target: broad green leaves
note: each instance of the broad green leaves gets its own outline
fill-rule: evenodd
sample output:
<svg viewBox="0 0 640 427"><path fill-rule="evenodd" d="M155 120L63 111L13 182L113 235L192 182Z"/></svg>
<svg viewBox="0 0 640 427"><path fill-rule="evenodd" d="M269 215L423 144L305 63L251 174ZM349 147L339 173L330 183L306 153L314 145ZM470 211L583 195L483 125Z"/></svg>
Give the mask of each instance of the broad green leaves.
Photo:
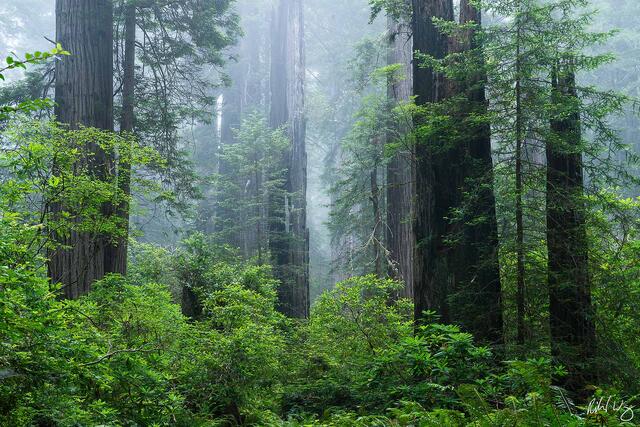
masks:
<svg viewBox="0 0 640 427"><path fill-rule="evenodd" d="M58 43L55 48L45 52L37 51L32 54L26 53L24 59L20 59L15 55L8 56L5 61L7 66L0 66L0 80L4 81L6 72L18 69L27 69L27 65L32 65L45 63L49 60L63 56L70 55L70 53L62 48L62 46ZM0 122L6 120L13 115L20 113L29 113L53 107L53 101L46 99L34 99L21 102L14 105L0 105Z"/></svg>
<svg viewBox="0 0 640 427"><path fill-rule="evenodd" d="M7 71L20 68L25 70L29 64L40 64L52 58L62 56L70 55L70 53L62 48L61 44L58 43L55 48L54 48L49 51L36 51L32 54L27 52L24 59L20 59L15 54L5 57L6 66L0 66L0 80L5 80L4 75Z"/></svg>

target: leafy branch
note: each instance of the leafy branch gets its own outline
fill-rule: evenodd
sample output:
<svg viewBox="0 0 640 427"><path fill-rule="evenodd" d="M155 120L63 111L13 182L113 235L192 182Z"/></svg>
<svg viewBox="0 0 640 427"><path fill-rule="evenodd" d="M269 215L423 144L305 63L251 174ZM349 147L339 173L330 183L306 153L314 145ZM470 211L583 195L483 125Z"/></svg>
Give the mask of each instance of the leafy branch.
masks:
<svg viewBox="0 0 640 427"><path fill-rule="evenodd" d="M19 68L26 69L27 65L40 64L49 60L52 58L56 58L62 55L66 56L71 54L62 48L61 44L57 43L55 47L49 51L37 51L33 53L26 53L23 59L18 58L15 54L6 57L6 66L0 67L0 80L5 80L4 74L8 71L14 70ZM0 121L5 120L11 115L19 112L23 112L27 113L52 107L53 103L50 99L45 98L25 101L15 105L4 105L0 106Z"/></svg>

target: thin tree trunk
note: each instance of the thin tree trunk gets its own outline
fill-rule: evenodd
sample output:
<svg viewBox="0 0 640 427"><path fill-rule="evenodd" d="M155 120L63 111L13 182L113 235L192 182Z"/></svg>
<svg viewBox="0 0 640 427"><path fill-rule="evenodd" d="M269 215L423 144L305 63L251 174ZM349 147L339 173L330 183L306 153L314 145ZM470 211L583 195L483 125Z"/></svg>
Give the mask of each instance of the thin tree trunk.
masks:
<svg viewBox="0 0 640 427"><path fill-rule="evenodd" d="M136 10L134 3L128 3L125 7L125 19L124 36L125 40L123 70L122 103L122 114L120 124L120 131L132 135L134 131L135 123L134 107L135 97L135 68ZM117 213L121 220L124 235L105 247L105 273L117 273L123 275L127 274L127 256L129 224L129 204L127 198L117 208ZM118 182L121 190L126 198L130 196L131 166L127 159L119 159L118 166Z"/></svg>
<svg viewBox="0 0 640 427"><path fill-rule="evenodd" d="M384 274L383 269L382 236L382 217L380 207L380 189L378 183L378 170L376 166L370 173L370 189L371 193L370 197L372 204L373 221L374 227L372 231L373 255L375 268L374 268L376 276L382 278Z"/></svg>
<svg viewBox="0 0 640 427"><path fill-rule="evenodd" d="M414 152L411 144L407 144L394 154L387 167L387 177L386 196L387 208L386 247L389 253L389 264L388 273L390 277L404 282L405 286L398 296L413 299L413 261L415 242L415 237L413 233L413 217L415 166ZM403 64L404 79L397 81L389 81L387 88L388 98L397 104L404 102L408 102L413 93L413 72L412 68L413 46L410 22L396 22L393 18L389 18L388 26L390 41L388 64ZM398 123L396 131L399 138L411 131L411 123Z"/></svg>
<svg viewBox="0 0 640 427"><path fill-rule="evenodd" d="M85 126L108 130L113 130L113 11L112 2L108 0L56 0L56 34L58 40L72 55L56 63L56 102L55 113L58 121L68 125L72 129ZM102 278L105 272L104 257L105 236L74 232L68 237L54 236L58 243L65 245L69 249L60 249L50 252L49 275L52 281L63 285L63 296L67 298L76 298L89 292L93 282ZM88 166L97 177L105 175L108 161L104 152L93 143L83 148L93 157ZM66 207L58 205L52 207L54 215L63 211Z"/></svg>
<svg viewBox="0 0 640 427"><path fill-rule="evenodd" d="M258 263L260 266L263 262L262 246L263 242L262 235L262 217L261 213L262 193L262 184L261 180L262 174L262 170L259 166L258 160L254 164L254 178L256 183L255 186L254 201L257 215L256 224L256 235L257 249Z"/></svg>
<svg viewBox="0 0 640 427"><path fill-rule="evenodd" d="M548 274L550 301L550 321L552 354L568 371L568 376L559 382L570 391L585 393L584 387L594 379L593 358L595 354L596 336L591 295L591 286L588 265L588 246L585 216L582 154L579 147L581 142L580 113L575 111L553 120L551 124L552 136L547 143L547 228ZM575 74L571 63L560 65L553 75L553 101L560 111L566 111L576 98Z"/></svg>
<svg viewBox="0 0 640 427"><path fill-rule="evenodd" d="M305 74L303 5L301 0L280 0L277 8L274 12L272 24L271 104L270 123L273 128L285 126L291 144L281 164L286 171L285 184L280 192L273 195L270 205L273 219L270 229L270 248L277 275L281 282L279 290L279 308L285 314L291 317L304 318L309 316L309 234L306 223L307 158L306 149L306 123L304 115L304 92Z"/></svg>
<svg viewBox="0 0 640 427"><path fill-rule="evenodd" d="M516 115L515 119L516 135L515 166L515 193L516 201L515 206L516 228L516 256L517 260L516 273L517 277L516 304L517 326L517 343L521 345L525 345L525 300L526 296L525 273L524 219L523 204L523 148L525 140L524 135L524 122L522 103L522 89L521 28L521 24L517 21L516 50L516 81L515 85L516 103Z"/></svg>

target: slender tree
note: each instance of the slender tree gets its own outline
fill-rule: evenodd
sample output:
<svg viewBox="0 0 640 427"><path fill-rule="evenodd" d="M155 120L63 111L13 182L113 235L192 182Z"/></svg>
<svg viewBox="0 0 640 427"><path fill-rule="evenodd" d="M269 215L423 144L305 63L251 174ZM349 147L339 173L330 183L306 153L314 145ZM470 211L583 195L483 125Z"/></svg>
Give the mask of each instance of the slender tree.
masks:
<svg viewBox="0 0 640 427"><path fill-rule="evenodd" d="M122 67L123 71L122 88L122 108L120 120L120 131L126 133L133 133L135 128L135 73L136 51L136 2L130 1L124 5L124 55ZM131 192L130 186L131 178L131 166L123 161L118 161L118 183L126 198L115 208L122 223L122 235L117 238L115 242L108 242L105 248L105 271L125 275L127 271L127 255L129 228L129 203L127 199Z"/></svg>
<svg viewBox="0 0 640 427"><path fill-rule="evenodd" d="M554 37L549 28L551 23L536 0L506 0L490 4L490 12L511 18L501 23L485 28L486 40L485 49L491 56L490 66L491 82L490 89L493 137L496 142L494 153L501 167L496 172L496 181L501 190L500 213L504 226L501 230L501 242L505 263L505 278L513 278L513 287L507 287L511 303L508 309L515 316L511 323L516 342L521 346L530 345L544 334L546 320L536 314L546 308L546 286L535 287L545 283L546 272L543 265L535 262L537 253L544 252L544 206L539 200L539 195L544 193L544 177L543 141L548 121L544 116L548 100L549 84L539 76L547 74L547 55L553 49L548 46L542 47L545 39Z"/></svg>
<svg viewBox="0 0 640 427"><path fill-rule="evenodd" d="M284 185L285 193L281 196L274 196L270 204L276 220L272 222L270 229L270 248L277 275L281 282L279 290L279 300L280 310L289 316L303 318L309 315L309 234L306 225L307 158L305 142L306 123L304 116L304 94L305 72L303 4L301 0L280 0L273 14L272 26L271 87L270 124L273 128L286 127L291 144L283 160L283 165L287 171Z"/></svg>
<svg viewBox="0 0 640 427"><path fill-rule="evenodd" d="M516 245L516 280L517 284L516 293L517 340L518 345L525 345L525 311L526 307L525 296L526 285L525 280L525 255L523 191L523 149L525 141L525 124L523 106L523 49L522 36L523 28L521 2L517 2L515 25L515 125L515 189Z"/></svg>
<svg viewBox="0 0 640 427"><path fill-rule="evenodd" d="M108 0L57 0L56 5L56 39L73 54L56 64L55 113L58 121L67 125L72 129L84 126L108 130L113 130L113 11L112 2ZM103 277L106 271L105 264L111 264L111 259L105 260L105 236L73 231L69 236L53 236L63 246L50 254L49 274L53 282L63 284L63 295L68 298L76 298L88 292L93 282ZM85 147L90 170L98 177L104 176L111 161L97 145L91 143ZM63 215L64 206L56 205L51 208L54 213Z"/></svg>

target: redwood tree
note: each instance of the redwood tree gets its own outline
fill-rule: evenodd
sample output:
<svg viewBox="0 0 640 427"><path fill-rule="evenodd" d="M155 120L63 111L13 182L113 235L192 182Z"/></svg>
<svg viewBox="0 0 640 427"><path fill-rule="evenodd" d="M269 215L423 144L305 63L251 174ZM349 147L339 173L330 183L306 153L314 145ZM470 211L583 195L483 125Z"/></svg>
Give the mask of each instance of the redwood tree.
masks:
<svg viewBox="0 0 640 427"><path fill-rule="evenodd" d="M585 218L583 171L581 143L582 139L574 71L571 62L557 67L552 76L552 101L555 113L551 122L551 135L546 147L547 161L547 226L548 278L550 302L550 322L552 353L557 360L567 368L568 376L561 382L568 390L581 391L592 377L592 362L595 351L596 337L588 261L588 248Z"/></svg>
<svg viewBox="0 0 640 427"><path fill-rule="evenodd" d="M415 169L413 147L409 144L402 144L387 165L387 192L386 196L387 210L386 244L390 259L389 274L393 278L404 281L405 286L399 296L413 298L413 257L415 238L413 232L413 214ZM389 15L388 24L390 43L388 57L388 64L402 64L400 79L392 78L387 85L388 98L397 104L408 102L413 94L413 72L412 68L413 50L413 43L411 35L411 23L403 16L394 17ZM395 130L401 139L411 131L411 124L400 122Z"/></svg>
<svg viewBox="0 0 640 427"><path fill-rule="evenodd" d="M123 5L124 9L124 55L122 67L123 72L122 85L122 110L120 120L120 132L133 133L135 128L135 112L134 108L135 98L135 74L136 52L136 5L133 1ZM127 271L127 256L130 215L128 200L124 199L115 209L122 223L123 234L105 247L105 271L126 275ZM129 196L131 192L130 186L131 178L131 166L121 159L118 163L118 183L124 195Z"/></svg>
<svg viewBox="0 0 640 427"><path fill-rule="evenodd" d="M72 54L56 63L55 112L58 121L67 125L72 129L84 126L107 130L113 130L113 9L111 0L56 0L56 39ZM88 233L75 231L66 236L54 236L62 248L50 253L49 274L53 282L63 284L63 295L68 298L76 298L88 292L93 282L103 277L105 273L105 237ZM101 149L94 143L83 147L89 155L85 156L90 171L98 177L105 175L109 160ZM51 211L59 215L65 207L56 204Z"/></svg>
<svg viewBox="0 0 640 427"><path fill-rule="evenodd" d="M306 128L304 113L304 94L305 72L303 7L302 0L280 0L273 14L272 29L270 125L274 128L285 127L291 143L282 162L287 175L283 185L285 192L272 198L270 207L276 220L270 225L270 248L276 273L281 282L278 294L280 310L289 316L304 318L308 316L310 303L309 298L309 236L306 221L307 160L305 136Z"/></svg>
<svg viewBox="0 0 640 427"><path fill-rule="evenodd" d="M446 249L444 242L448 227L446 217L453 202L450 198L453 194L456 180L450 163L444 161L443 153L436 153L434 149L443 141L419 138L416 145L416 178L415 233L417 243L414 264L414 287L415 315L417 320L421 319L425 310L435 310L446 323L450 318L446 300L448 281ZM438 59L444 59L448 51L448 38L437 29L433 17L453 21L453 5L451 0L413 0L413 34L414 50ZM414 92L418 106L442 101L446 96L445 77L430 67L423 67L420 60L414 59Z"/></svg>
<svg viewBox="0 0 640 427"><path fill-rule="evenodd" d="M426 109L417 122L416 165L416 214L415 225L416 245L414 286L416 319L421 320L426 310L437 312L443 322L456 322L485 342L498 343L502 338L501 296L498 263L498 244L492 166L490 128L487 121L477 119L486 115L485 84L486 78L483 72L481 51L476 44L473 30L466 30L460 35L446 35L433 18L453 22L453 2L449 0L413 1L413 33L415 50L436 60L446 60L445 64L455 61L455 57L446 57L452 53L466 53L471 62L463 61L463 73L445 73L425 64L420 56L414 60L414 91L417 103ZM466 1L460 3L460 23L480 23L480 11ZM443 115L447 117L445 125L434 119Z"/></svg>
<svg viewBox="0 0 640 427"><path fill-rule="evenodd" d="M461 201L463 212L460 237L458 263L452 267L460 271L457 278L459 289L452 290L456 295L454 319L473 332L480 339L487 342L501 343L503 326L501 288L498 257L499 250L491 139L491 129L488 120L477 120L478 116L486 118L488 106L485 94L487 79L484 69L484 57L474 29L468 29L458 36L456 50L468 53L471 66L458 90L462 95L461 121L464 131L461 136L462 154L460 169L463 195ZM481 24L481 10L475 7L470 0L460 0L460 24L474 23L477 29Z"/></svg>

